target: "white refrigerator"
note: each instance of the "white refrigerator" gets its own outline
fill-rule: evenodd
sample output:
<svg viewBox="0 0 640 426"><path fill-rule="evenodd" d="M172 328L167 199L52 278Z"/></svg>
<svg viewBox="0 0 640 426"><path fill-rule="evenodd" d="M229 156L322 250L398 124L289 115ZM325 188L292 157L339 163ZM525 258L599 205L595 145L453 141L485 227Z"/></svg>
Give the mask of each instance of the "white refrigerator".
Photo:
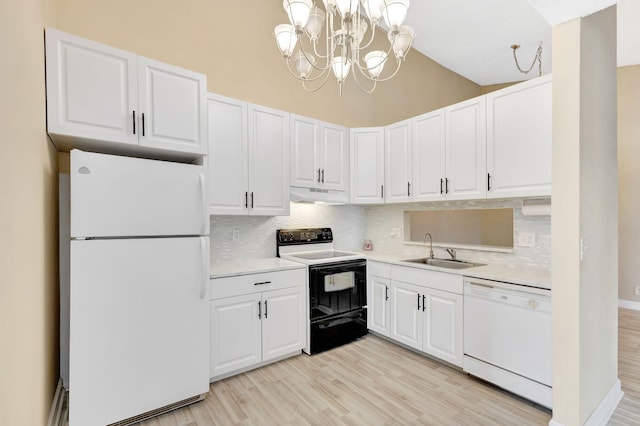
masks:
<svg viewBox="0 0 640 426"><path fill-rule="evenodd" d="M209 314L208 305L209 255L209 219L205 183L206 169L202 166L91 153L73 150L71 154L70 174L60 179L61 337L61 373L69 394L69 426L125 424L203 399L209 389Z"/></svg>

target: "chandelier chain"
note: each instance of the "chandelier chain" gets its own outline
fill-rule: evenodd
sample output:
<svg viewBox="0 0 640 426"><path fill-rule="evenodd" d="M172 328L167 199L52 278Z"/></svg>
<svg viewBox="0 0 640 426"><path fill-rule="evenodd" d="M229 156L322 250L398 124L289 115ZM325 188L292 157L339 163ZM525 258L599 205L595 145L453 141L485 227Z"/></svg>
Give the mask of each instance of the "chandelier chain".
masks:
<svg viewBox="0 0 640 426"><path fill-rule="evenodd" d="M522 69L519 63L517 58L516 51L520 46L515 44L510 47L513 49L513 56L517 69L522 73L526 75L533 69L537 60L538 64L538 68L539 76L542 76L542 45L539 45L537 49L536 54L532 62L530 67L526 70Z"/></svg>

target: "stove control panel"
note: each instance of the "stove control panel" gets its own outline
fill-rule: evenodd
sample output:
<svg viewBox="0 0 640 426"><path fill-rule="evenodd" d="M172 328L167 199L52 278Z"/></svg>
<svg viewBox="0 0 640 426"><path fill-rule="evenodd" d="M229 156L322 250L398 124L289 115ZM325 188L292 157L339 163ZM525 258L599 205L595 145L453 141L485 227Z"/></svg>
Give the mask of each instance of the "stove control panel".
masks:
<svg viewBox="0 0 640 426"><path fill-rule="evenodd" d="M277 246L308 244L327 243L333 242L332 228L305 228L303 229L280 229L276 231Z"/></svg>

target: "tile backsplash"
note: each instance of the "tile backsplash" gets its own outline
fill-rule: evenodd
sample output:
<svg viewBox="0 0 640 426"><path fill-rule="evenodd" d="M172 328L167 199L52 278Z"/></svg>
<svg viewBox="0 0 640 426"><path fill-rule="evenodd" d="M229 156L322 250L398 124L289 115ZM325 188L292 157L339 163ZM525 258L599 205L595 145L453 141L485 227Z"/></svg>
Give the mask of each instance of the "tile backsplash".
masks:
<svg viewBox="0 0 640 426"><path fill-rule="evenodd" d="M521 210L522 199L490 200L392 204L363 206L351 205L337 206L322 204L291 203L291 216L211 216L211 262L242 259L272 257L276 255L275 230L282 228L331 227L334 231L335 247L342 250L361 251L363 239L371 239L376 252L391 253L409 257L426 255L425 247L420 245L409 245L404 243L402 230L404 222L404 212L410 210L447 210L477 208L500 208L505 207L514 209L514 239L521 232L535 233L535 247L514 247L513 251L508 253L457 249L459 258L472 261L527 267L550 268L551 240L551 216L523 216ZM438 257L447 257L445 250L435 247L434 251ZM233 240L234 230L239 239Z"/></svg>

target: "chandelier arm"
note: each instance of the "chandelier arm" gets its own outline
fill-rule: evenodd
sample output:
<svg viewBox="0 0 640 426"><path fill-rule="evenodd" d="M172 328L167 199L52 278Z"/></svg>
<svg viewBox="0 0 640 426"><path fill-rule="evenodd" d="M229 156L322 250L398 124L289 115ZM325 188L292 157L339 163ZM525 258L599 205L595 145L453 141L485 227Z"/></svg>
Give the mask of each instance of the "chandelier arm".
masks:
<svg viewBox="0 0 640 426"><path fill-rule="evenodd" d="M312 67L313 68L321 72L323 72L329 69L330 67L329 61L326 62L325 66L318 66L311 60L306 51L302 46L299 46L298 50L299 50L307 61ZM323 59L325 58L320 58Z"/></svg>
<svg viewBox="0 0 640 426"><path fill-rule="evenodd" d="M323 75L324 75L324 79L323 80L318 87L310 89L307 87L306 83L309 81L315 81L317 78L313 80L300 80L302 81L302 85L305 91L310 92L315 92L321 89L326 83L330 74L330 72L326 72L326 73L320 75L319 77Z"/></svg>
<svg viewBox="0 0 640 426"><path fill-rule="evenodd" d="M401 67L401 62L403 62L399 60L398 59L396 68L392 74L386 77L377 79L378 82L384 82L391 79L392 78L398 73Z"/></svg>
<svg viewBox="0 0 640 426"><path fill-rule="evenodd" d="M369 79L374 82L371 88L372 89L366 89L361 85L356 72L353 72L353 78L356 83L357 87L363 92L366 94L370 94L375 90L377 83L378 82L374 79ZM363 72L362 74L366 76Z"/></svg>
<svg viewBox="0 0 640 426"><path fill-rule="evenodd" d="M371 35L368 42L363 46L360 46L360 49L363 50L369 48L372 44L375 38L375 31L377 27L377 24L371 24Z"/></svg>
<svg viewBox="0 0 640 426"><path fill-rule="evenodd" d="M531 65L527 70L523 70L520 65L517 58L516 51L520 46L516 45L512 45L513 55L517 69L524 74L528 74L532 70L537 60L539 64L539 74L542 75L541 66L542 47L543 46L539 45Z"/></svg>
<svg viewBox="0 0 640 426"><path fill-rule="evenodd" d="M321 69L319 69L320 73L316 76L312 78L308 77L306 78L302 78L295 73L291 68L290 59L286 59L285 61L287 65L287 68L290 74L294 77L300 81L304 82L305 81L314 81L319 79L325 76L330 74L329 72L329 68ZM326 79L328 77L325 77L325 81Z"/></svg>
<svg viewBox="0 0 640 426"><path fill-rule="evenodd" d="M365 74L364 71L368 71L380 65L378 65L370 67L364 66L361 64L359 60L358 60L356 64L359 70L366 76L371 80L385 81L379 79L375 79ZM392 52L393 47L392 45L386 53L385 59L381 62L381 66L386 64L390 57L390 53Z"/></svg>

